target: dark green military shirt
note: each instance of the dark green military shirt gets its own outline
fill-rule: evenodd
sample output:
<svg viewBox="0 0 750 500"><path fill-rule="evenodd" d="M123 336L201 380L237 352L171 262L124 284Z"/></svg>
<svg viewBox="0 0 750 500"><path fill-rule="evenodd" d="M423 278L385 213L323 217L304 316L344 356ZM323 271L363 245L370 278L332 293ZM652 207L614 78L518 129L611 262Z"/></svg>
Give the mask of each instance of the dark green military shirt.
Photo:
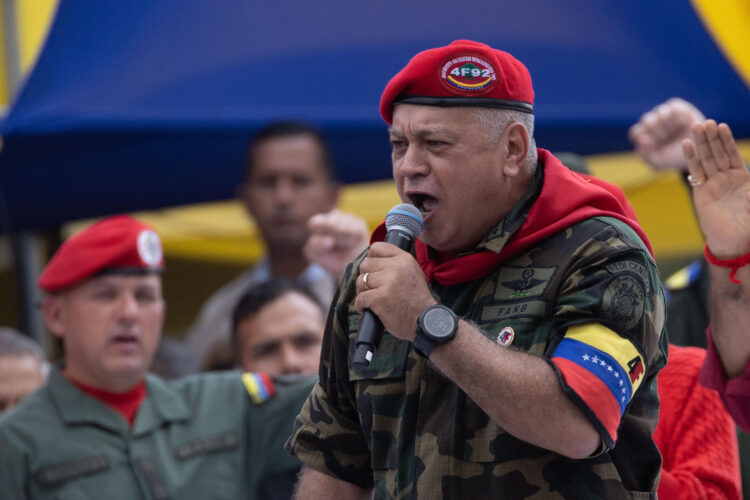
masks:
<svg viewBox="0 0 750 500"><path fill-rule="evenodd" d="M258 493L281 486L289 496L299 462L284 451L283 444L290 431L294 417L310 392L313 381L307 378L287 381L274 379L275 395L262 402L253 402L239 372L201 374L170 383L149 374L146 380L147 394L138 411L133 427L111 408L79 390L54 369L45 387L28 397L18 406L0 416L0 498L4 499L113 500L162 499L247 499L264 498ZM270 485L277 479L285 481L287 485Z"/></svg>
<svg viewBox="0 0 750 500"><path fill-rule="evenodd" d="M367 370L360 371L350 364L361 315L353 308L360 257L348 268L331 312L324 340L319 381L300 414L287 447L307 465L365 488L374 487L377 498L463 499L474 498L645 498L654 497L662 459L651 437L659 416L655 374L665 365L667 346L664 332L664 301L655 264L633 229L611 217L585 220L503 263L495 272L481 279L452 286L431 285L440 302L468 321L475 323L489 339L549 359L559 376L561 387L583 411L602 436L602 451L589 459L573 460L514 438L487 416L464 392L414 351L413 346L386 333ZM616 443L583 398L572 389L551 359L570 327L592 324L611 332L638 353L638 386L617 416ZM524 220L539 184L478 247L498 252Z"/></svg>

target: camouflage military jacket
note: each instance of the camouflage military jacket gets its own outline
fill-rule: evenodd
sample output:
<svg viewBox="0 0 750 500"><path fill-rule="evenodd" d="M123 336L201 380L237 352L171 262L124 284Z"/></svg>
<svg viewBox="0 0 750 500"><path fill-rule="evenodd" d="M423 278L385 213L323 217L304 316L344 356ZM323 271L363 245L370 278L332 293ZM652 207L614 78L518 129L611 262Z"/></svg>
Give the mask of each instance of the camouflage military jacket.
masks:
<svg viewBox="0 0 750 500"><path fill-rule="evenodd" d="M298 418L287 448L309 466L365 488L375 487L376 498L445 499L500 498L654 498L662 459L651 437L658 417L656 374L666 361L667 342L664 333L664 300L655 264L632 228L613 218L587 219L504 262L494 273L474 281L451 286L431 285L440 302L468 321L475 323L489 339L548 359L557 372L562 387L602 435L602 450L588 459L574 460L521 441L506 432L461 390L414 350L411 344L386 333L367 370L360 371L350 365L360 318L353 306L360 256L346 272L331 310L323 346L319 381ZM629 394L623 390L622 412L611 430L565 376L554 359L560 358L567 333L580 327L607 330L637 353L627 375L639 382ZM479 247L499 251L522 221L534 196L532 192ZM606 373L614 363L587 359Z"/></svg>

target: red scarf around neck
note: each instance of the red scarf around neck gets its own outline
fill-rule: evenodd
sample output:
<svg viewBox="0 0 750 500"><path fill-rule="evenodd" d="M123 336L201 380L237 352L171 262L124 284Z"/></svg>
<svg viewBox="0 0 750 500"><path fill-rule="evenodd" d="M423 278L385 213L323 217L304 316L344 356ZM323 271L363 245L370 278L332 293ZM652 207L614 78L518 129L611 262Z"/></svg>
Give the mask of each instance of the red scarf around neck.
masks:
<svg viewBox="0 0 750 500"><path fill-rule="evenodd" d="M145 383L142 379L133 389L123 393L116 393L84 384L76 380L66 376L70 382L77 386L80 390L102 402L113 409L125 419L132 428L138 410L146 395L146 388Z"/></svg>
<svg viewBox="0 0 750 500"><path fill-rule="evenodd" d="M499 253L485 250L445 260L430 257L429 247L417 239L415 243L416 257L429 282L436 281L443 285L451 285L479 279L493 272L502 262L569 227L586 219L602 216L615 218L629 225L642 240L653 257L653 252L649 240L637 221L635 213L619 187L595 177L574 173L549 152L543 149L537 149L544 171L544 178L540 195L534 202L524 223L511 237ZM386 232L384 222L373 233L371 242L384 240Z"/></svg>

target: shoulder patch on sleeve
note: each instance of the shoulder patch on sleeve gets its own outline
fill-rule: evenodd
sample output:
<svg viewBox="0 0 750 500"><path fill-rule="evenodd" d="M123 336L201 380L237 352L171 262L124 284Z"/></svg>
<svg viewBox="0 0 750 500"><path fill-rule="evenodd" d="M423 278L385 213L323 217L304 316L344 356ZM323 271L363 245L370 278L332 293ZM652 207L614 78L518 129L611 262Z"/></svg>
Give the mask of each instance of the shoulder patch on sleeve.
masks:
<svg viewBox="0 0 750 500"><path fill-rule="evenodd" d="M258 372L253 373L244 373L242 376L242 381L245 386L252 403L256 405L260 405L274 396L276 392L273 382L267 374Z"/></svg>
<svg viewBox="0 0 750 500"><path fill-rule="evenodd" d="M551 359L559 369L567 385L580 397L606 430L611 440L616 442L616 434L620 419L629 403L645 376L645 360L631 341L598 323L589 323L568 328L564 337L556 349Z"/></svg>
<svg viewBox="0 0 750 500"><path fill-rule="evenodd" d="M631 330L636 326L643 316L645 309L645 292L643 283L638 279L629 275L621 275L614 278L606 288L602 297L602 312L609 318L622 325L627 330Z"/></svg>

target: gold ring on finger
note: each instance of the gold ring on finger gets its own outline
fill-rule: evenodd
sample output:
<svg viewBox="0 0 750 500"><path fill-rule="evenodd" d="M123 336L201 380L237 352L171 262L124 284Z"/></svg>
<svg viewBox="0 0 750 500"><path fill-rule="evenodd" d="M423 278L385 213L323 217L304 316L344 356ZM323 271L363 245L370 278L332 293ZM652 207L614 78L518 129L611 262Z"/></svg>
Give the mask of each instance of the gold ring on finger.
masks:
<svg viewBox="0 0 750 500"><path fill-rule="evenodd" d="M363 282L365 289L366 290L370 290L370 287L368 283L368 278L370 273L368 272L363 275Z"/></svg>
<svg viewBox="0 0 750 500"><path fill-rule="evenodd" d="M706 179L705 177L697 178L695 178L691 175L687 175L687 180L690 185L694 187L702 184Z"/></svg>

